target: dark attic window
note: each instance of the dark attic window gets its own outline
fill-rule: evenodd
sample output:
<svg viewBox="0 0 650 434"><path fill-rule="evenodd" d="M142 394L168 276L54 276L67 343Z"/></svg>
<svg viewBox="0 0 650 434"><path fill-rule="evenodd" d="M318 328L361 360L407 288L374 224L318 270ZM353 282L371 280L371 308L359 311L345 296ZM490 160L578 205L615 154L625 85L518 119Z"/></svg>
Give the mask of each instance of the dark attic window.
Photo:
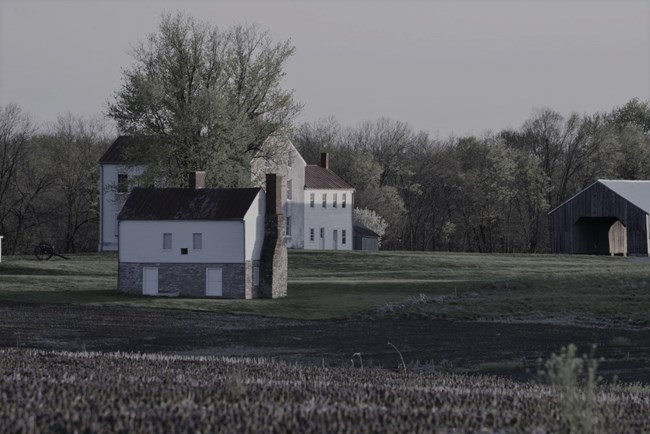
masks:
<svg viewBox="0 0 650 434"><path fill-rule="evenodd" d="M188 248L181 248L181 255L187 255L188 253Z"/></svg>

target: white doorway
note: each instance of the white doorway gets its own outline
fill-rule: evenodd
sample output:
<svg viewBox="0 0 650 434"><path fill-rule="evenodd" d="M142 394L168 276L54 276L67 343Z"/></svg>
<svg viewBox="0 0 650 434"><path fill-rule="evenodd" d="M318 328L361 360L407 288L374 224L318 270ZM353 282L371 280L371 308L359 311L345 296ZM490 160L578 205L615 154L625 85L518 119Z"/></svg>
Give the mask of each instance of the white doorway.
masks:
<svg viewBox="0 0 650 434"><path fill-rule="evenodd" d="M158 268L154 267L143 267L143 295L158 295Z"/></svg>
<svg viewBox="0 0 650 434"><path fill-rule="evenodd" d="M320 248L322 251L325 247L325 230L324 228L320 228L320 238L319 240L320 244Z"/></svg>
<svg viewBox="0 0 650 434"><path fill-rule="evenodd" d="M336 230L333 230L333 250L337 250L338 248L338 230L334 229Z"/></svg>
<svg viewBox="0 0 650 434"><path fill-rule="evenodd" d="M206 268L206 296L223 296L222 281L222 268Z"/></svg>

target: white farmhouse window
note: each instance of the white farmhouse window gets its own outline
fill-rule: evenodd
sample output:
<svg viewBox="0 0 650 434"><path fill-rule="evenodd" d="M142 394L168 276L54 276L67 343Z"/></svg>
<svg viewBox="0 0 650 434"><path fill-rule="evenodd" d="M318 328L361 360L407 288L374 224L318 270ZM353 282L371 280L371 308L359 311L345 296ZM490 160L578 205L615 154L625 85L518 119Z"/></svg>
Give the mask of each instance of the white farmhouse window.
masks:
<svg viewBox="0 0 650 434"><path fill-rule="evenodd" d="M292 217L288 216L286 218L286 236L289 237L291 236L291 218Z"/></svg>
<svg viewBox="0 0 650 434"><path fill-rule="evenodd" d="M346 203L347 195L348 194L344 193L342 195L342 208L346 208Z"/></svg>
<svg viewBox="0 0 650 434"><path fill-rule="evenodd" d="M326 208L327 198L327 193L323 193L322 196L322 207L325 208Z"/></svg>
<svg viewBox="0 0 650 434"><path fill-rule="evenodd" d="M346 231L344 228L342 231L342 244L346 244Z"/></svg>
<svg viewBox="0 0 650 434"><path fill-rule="evenodd" d="M310 228L310 240L312 243L315 239L315 230L314 228Z"/></svg>
<svg viewBox="0 0 650 434"><path fill-rule="evenodd" d="M292 180L290 179L288 179L286 183L287 195L287 200L292 200Z"/></svg>
<svg viewBox="0 0 650 434"><path fill-rule="evenodd" d="M202 233L193 233L193 250L202 250Z"/></svg>
<svg viewBox="0 0 650 434"><path fill-rule="evenodd" d="M334 193L333 196L333 208L337 208L337 193Z"/></svg>
<svg viewBox="0 0 650 434"><path fill-rule="evenodd" d="M310 207L313 208L315 207L315 193L310 193Z"/></svg>
<svg viewBox="0 0 650 434"><path fill-rule="evenodd" d="M254 268L253 266L253 285L255 286L259 286L260 269L259 266L255 266Z"/></svg>
<svg viewBox="0 0 650 434"><path fill-rule="evenodd" d="M127 193L128 191L128 175L126 174L118 174L117 181L117 192L120 193Z"/></svg>
<svg viewBox="0 0 650 434"><path fill-rule="evenodd" d="M172 248L172 234L170 233L164 233L163 236L163 250L171 250Z"/></svg>

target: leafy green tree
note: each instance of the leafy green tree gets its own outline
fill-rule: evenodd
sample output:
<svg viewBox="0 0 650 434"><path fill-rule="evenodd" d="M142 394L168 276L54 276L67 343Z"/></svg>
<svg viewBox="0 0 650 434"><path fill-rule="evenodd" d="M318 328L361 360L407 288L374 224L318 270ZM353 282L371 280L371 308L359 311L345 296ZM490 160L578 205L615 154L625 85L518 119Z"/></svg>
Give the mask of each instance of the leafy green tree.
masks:
<svg viewBox="0 0 650 434"><path fill-rule="evenodd" d="M285 63L295 51L289 40L274 42L269 33L255 25L238 25L222 30L184 14L163 15L158 32L151 34L133 50L134 65L124 71L123 83L108 106L108 114L124 133L153 137L152 146L139 158L148 163L145 180L162 179L168 185L183 185L186 171L207 170L207 183L214 186L229 186L244 185L250 183L250 161L258 152L268 137L279 134L288 127L300 108L293 98L292 92L281 87Z"/></svg>

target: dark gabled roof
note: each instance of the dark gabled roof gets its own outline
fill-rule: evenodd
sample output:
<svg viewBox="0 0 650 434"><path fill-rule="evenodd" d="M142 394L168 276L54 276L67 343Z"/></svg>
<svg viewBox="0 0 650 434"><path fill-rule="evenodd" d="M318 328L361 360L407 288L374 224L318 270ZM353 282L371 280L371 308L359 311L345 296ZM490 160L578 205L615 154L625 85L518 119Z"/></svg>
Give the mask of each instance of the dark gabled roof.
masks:
<svg viewBox="0 0 650 434"><path fill-rule="evenodd" d="M99 164L112 163L138 163L138 155L141 155L146 148L153 140L151 137L141 136L136 137L132 136L124 135L118 137L99 160Z"/></svg>
<svg viewBox="0 0 650 434"><path fill-rule="evenodd" d="M307 165L305 168L305 188L312 189L351 189L354 188L333 172L318 165Z"/></svg>
<svg viewBox="0 0 650 434"><path fill-rule="evenodd" d="M207 189L161 188L134 188L123 207L118 217L121 220L220 220L243 219L254 199L261 189L257 188Z"/></svg>
<svg viewBox="0 0 650 434"><path fill-rule="evenodd" d="M354 236L369 237L373 237L378 238L381 236L370 229L364 226L358 225L354 225L353 229L354 233Z"/></svg>

